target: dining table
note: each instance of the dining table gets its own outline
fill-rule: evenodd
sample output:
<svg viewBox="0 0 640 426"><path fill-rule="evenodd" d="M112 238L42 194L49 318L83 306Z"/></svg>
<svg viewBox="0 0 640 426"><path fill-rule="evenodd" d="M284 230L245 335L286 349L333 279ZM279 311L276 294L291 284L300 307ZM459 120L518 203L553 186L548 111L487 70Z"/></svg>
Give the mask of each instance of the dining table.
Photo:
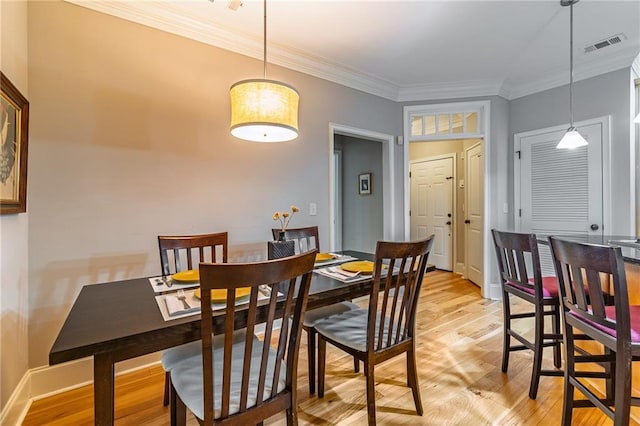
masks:
<svg viewBox="0 0 640 426"><path fill-rule="evenodd" d="M166 321L161 313L148 277L144 277L83 286L74 303L49 353L49 364L53 365L93 356L94 372L94 420L96 425L111 425L114 421L114 403L115 395L114 380L115 364L119 362L173 347L200 339L200 313ZM308 310L369 295L373 277L347 282L313 272L307 305ZM342 251L340 255L361 260L373 260L373 254L355 251ZM212 318L214 332L222 332L223 316L214 314ZM246 311L240 311L235 320L235 329L243 328L246 323ZM258 311L258 320L264 322L267 313Z"/></svg>

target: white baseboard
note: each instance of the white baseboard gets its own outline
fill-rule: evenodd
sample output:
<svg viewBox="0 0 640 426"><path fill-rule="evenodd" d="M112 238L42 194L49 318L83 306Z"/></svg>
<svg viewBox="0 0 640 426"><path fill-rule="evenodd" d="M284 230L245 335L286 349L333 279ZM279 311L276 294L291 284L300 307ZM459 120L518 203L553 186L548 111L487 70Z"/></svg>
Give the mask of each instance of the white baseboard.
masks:
<svg viewBox="0 0 640 426"><path fill-rule="evenodd" d="M21 425L31 404L29 372L27 371L23 376L0 414L0 425L4 425L8 426L13 425Z"/></svg>
<svg viewBox="0 0 640 426"><path fill-rule="evenodd" d="M83 359L52 366L44 366L31 369L25 373L0 414L0 425L6 426L21 425L33 401L61 393L93 383L93 359L88 357ZM119 375L154 366L159 363L159 354L151 354L123 362L116 365L116 375Z"/></svg>
<svg viewBox="0 0 640 426"><path fill-rule="evenodd" d="M38 400L53 395L74 389L92 383L93 379L93 361L91 357L52 366L44 366L31 369L27 373L29 377L31 385L31 392L30 396L32 400Z"/></svg>
<svg viewBox="0 0 640 426"><path fill-rule="evenodd" d="M484 294L483 297L493 300L502 300L502 294L501 287L499 283L490 283L487 288L488 288L488 294Z"/></svg>

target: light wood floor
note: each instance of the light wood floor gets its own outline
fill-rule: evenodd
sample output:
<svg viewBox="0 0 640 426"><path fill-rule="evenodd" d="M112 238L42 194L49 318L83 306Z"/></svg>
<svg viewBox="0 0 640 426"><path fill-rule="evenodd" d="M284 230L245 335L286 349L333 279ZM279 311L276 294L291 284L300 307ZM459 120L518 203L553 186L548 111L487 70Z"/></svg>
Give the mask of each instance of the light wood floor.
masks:
<svg viewBox="0 0 640 426"><path fill-rule="evenodd" d="M501 303L482 299L476 286L454 274L438 271L428 274L424 282L417 319L419 378L424 413L422 417L416 415L410 389L406 386L405 357L398 357L378 366L376 373L376 400L378 425L555 425L560 424L562 404L562 377L542 377L537 401L529 400L528 393L532 357L528 351L512 354L508 374L501 373L502 330ZM299 424L354 425L366 424L366 401L364 376L353 372L352 359L329 345L325 396L322 400L308 394L306 340L303 334L299 360ZM169 425L169 409L162 406L164 375L161 367L157 366L118 377L116 381L116 425ZM93 404L92 387L88 386L34 402L31 407L23 425L89 425L93 423ZM574 410L574 425L590 425L612 424L610 420L595 408ZM285 425L283 416L274 416L265 425ZM198 424L190 414L188 425ZM633 408L632 415L638 416L640 412ZM523 330L531 329L529 325L524 325ZM553 368L549 361L545 367Z"/></svg>

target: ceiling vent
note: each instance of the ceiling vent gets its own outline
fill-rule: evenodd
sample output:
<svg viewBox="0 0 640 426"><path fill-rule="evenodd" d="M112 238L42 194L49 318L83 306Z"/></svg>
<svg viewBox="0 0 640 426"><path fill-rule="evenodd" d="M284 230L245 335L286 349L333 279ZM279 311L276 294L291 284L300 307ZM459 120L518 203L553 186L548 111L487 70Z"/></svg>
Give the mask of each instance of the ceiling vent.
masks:
<svg viewBox="0 0 640 426"><path fill-rule="evenodd" d="M599 41L589 45L584 48L584 54L596 51L601 49L607 47L622 43L622 42L628 38L622 33L620 33L615 35Z"/></svg>

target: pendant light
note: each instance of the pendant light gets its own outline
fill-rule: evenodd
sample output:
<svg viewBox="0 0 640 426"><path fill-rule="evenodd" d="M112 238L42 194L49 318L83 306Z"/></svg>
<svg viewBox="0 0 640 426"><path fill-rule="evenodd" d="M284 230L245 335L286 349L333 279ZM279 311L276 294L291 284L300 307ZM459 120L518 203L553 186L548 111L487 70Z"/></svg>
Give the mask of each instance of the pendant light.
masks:
<svg viewBox="0 0 640 426"><path fill-rule="evenodd" d="M583 146L588 145L588 143L577 130L574 126L573 113L573 5L580 0L561 0L560 2L561 6L570 6L570 82L569 86L570 96L570 126L556 147L560 149L574 149Z"/></svg>
<svg viewBox="0 0 640 426"><path fill-rule="evenodd" d="M267 57L267 19L266 0L264 0L264 78L239 81L230 87L231 113L231 119L230 130L232 135L241 139L257 142L282 142L295 139L298 135L298 113L299 93L292 87L284 83L266 79Z"/></svg>

